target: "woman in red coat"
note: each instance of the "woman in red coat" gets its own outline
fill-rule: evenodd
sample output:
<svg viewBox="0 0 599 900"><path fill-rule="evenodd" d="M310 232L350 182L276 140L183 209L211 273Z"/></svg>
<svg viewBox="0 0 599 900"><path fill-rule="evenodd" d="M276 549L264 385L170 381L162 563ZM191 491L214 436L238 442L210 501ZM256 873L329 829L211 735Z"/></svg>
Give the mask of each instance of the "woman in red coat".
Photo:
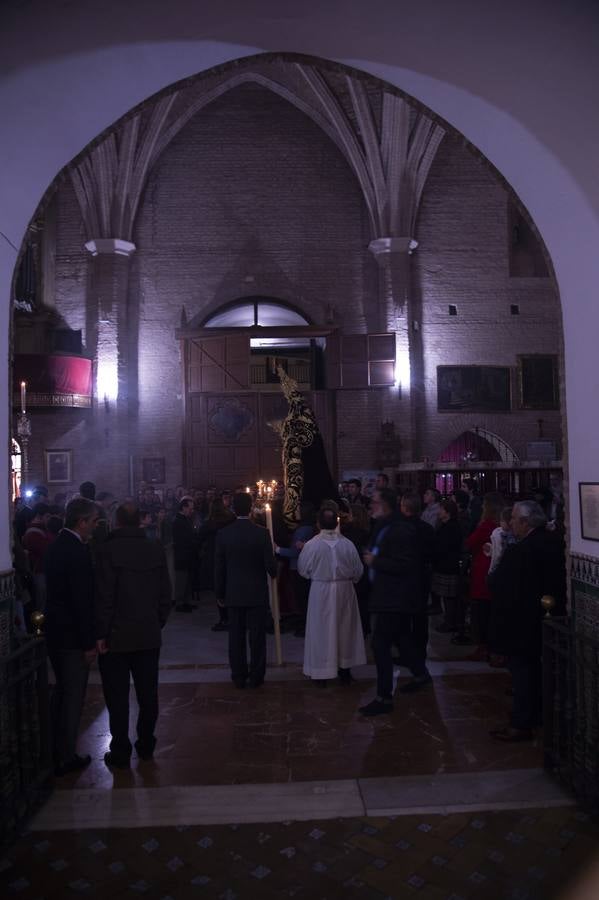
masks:
<svg viewBox="0 0 599 900"><path fill-rule="evenodd" d="M481 519L474 531L466 540L465 545L472 557L470 573L470 593L471 627L474 638L478 645L478 650L472 655L474 659L486 660L488 656L488 633L491 596L487 583L487 579L491 558L486 545L490 544L491 533L499 525L501 512L505 505L505 500L500 493L489 493L484 495Z"/></svg>

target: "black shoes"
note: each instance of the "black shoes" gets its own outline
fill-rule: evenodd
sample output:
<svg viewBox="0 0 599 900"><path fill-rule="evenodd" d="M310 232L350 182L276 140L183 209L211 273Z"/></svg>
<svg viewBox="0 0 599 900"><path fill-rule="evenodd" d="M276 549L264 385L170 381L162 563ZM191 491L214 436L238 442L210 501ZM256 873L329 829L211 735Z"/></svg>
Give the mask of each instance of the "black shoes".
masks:
<svg viewBox="0 0 599 900"><path fill-rule="evenodd" d="M244 689L246 685L246 679L244 678L234 678L232 679L234 686L238 689Z"/></svg>
<svg viewBox="0 0 599 900"><path fill-rule="evenodd" d="M530 741L534 739L534 732L530 729L519 729L511 727L507 727L502 729L493 730L489 732L490 736L494 739L499 741L512 743Z"/></svg>
<svg viewBox="0 0 599 900"><path fill-rule="evenodd" d="M257 689L261 687L264 683L264 679L263 678L261 679L250 679L248 683L249 687L253 689Z"/></svg>
<svg viewBox="0 0 599 900"><path fill-rule="evenodd" d="M61 777L70 773L82 770L88 766L91 762L91 756L87 755L83 756L75 755L71 760L65 763L59 764L55 767L55 774L57 777Z"/></svg>
<svg viewBox="0 0 599 900"><path fill-rule="evenodd" d="M149 761L153 759L154 749L156 741L155 742L155 738L152 747L142 745L138 739L135 743L135 747L138 758L143 761Z"/></svg>
<svg viewBox="0 0 599 900"><path fill-rule="evenodd" d="M401 694L408 694L416 692L428 685L432 683L432 676L427 672L425 675L412 678L413 679L398 689Z"/></svg>
<svg viewBox="0 0 599 900"><path fill-rule="evenodd" d="M366 717L372 717L385 714L389 714L393 712L393 704L391 700L383 700L376 698L368 704L359 708L359 712Z"/></svg>
<svg viewBox="0 0 599 900"><path fill-rule="evenodd" d="M220 621L212 626L211 631L216 632L228 632L229 626L227 622Z"/></svg>
<svg viewBox="0 0 599 900"><path fill-rule="evenodd" d="M104 761L108 768L129 769L130 767L130 759L121 759L115 758L113 754L110 751L104 754Z"/></svg>
<svg viewBox="0 0 599 900"><path fill-rule="evenodd" d="M338 668L338 677L341 684L345 685L349 685L354 683L354 679L351 673L351 669Z"/></svg>

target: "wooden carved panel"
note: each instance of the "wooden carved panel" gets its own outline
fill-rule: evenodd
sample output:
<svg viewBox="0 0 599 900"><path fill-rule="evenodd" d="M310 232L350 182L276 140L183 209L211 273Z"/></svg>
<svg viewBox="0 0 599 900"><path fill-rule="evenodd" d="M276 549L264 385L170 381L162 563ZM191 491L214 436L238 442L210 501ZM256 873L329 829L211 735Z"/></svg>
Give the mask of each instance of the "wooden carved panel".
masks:
<svg viewBox="0 0 599 900"><path fill-rule="evenodd" d="M231 394L223 392L188 397L186 431L187 453L186 481L190 487L214 484L220 489L255 483L259 477L282 480L281 446L279 437L268 425L269 421L282 418L287 412L287 402L281 393L242 392ZM334 393L330 391L306 392L306 398L314 410L323 437L330 467L335 471L334 444Z"/></svg>

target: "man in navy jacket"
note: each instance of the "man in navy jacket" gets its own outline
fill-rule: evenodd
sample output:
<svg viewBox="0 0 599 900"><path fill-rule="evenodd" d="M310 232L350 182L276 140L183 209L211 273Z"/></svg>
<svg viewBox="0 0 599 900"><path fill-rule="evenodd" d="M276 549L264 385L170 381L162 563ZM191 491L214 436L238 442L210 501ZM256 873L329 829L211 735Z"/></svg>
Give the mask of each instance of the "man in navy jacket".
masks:
<svg viewBox="0 0 599 900"><path fill-rule="evenodd" d="M84 498L76 498L68 504L65 513L65 526L47 552L45 560L47 587L46 620L46 636L48 652L56 680L51 707L56 774L60 776L87 766L91 760L90 756L80 756L75 752L81 714L86 691L89 668L96 656L94 626L94 580L91 554L88 544L97 522L98 511L94 502Z"/></svg>
<svg viewBox="0 0 599 900"><path fill-rule="evenodd" d="M244 688L249 677L250 687L259 687L264 681L266 666L266 616L269 600L267 574L275 578L277 569L271 538L267 530L251 522L249 518L252 502L250 494L240 493L235 495L234 508L238 519L219 532L216 539L215 562L215 591L217 600L223 600L229 615L229 654L232 679L237 688ZM248 668L247 651L247 641L249 635L250 660Z"/></svg>

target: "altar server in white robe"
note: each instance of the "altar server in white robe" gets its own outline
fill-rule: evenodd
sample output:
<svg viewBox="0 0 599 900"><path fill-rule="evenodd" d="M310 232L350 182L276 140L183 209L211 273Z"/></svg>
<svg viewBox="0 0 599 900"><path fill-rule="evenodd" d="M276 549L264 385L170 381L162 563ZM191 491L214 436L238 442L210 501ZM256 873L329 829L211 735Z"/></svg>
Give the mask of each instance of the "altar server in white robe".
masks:
<svg viewBox="0 0 599 900"><path fill-rule="evenodd" d="M318 521L320 533L305 544L298 558L298 573L311 581L306 625L303 673L326 687L326 680L339 677L342 682L352 682L351 666L366 664L366 654L358 603L354 587L363 575L363 564L354 545L337 531L337 514L332 508L320 510Z"/></svg>

